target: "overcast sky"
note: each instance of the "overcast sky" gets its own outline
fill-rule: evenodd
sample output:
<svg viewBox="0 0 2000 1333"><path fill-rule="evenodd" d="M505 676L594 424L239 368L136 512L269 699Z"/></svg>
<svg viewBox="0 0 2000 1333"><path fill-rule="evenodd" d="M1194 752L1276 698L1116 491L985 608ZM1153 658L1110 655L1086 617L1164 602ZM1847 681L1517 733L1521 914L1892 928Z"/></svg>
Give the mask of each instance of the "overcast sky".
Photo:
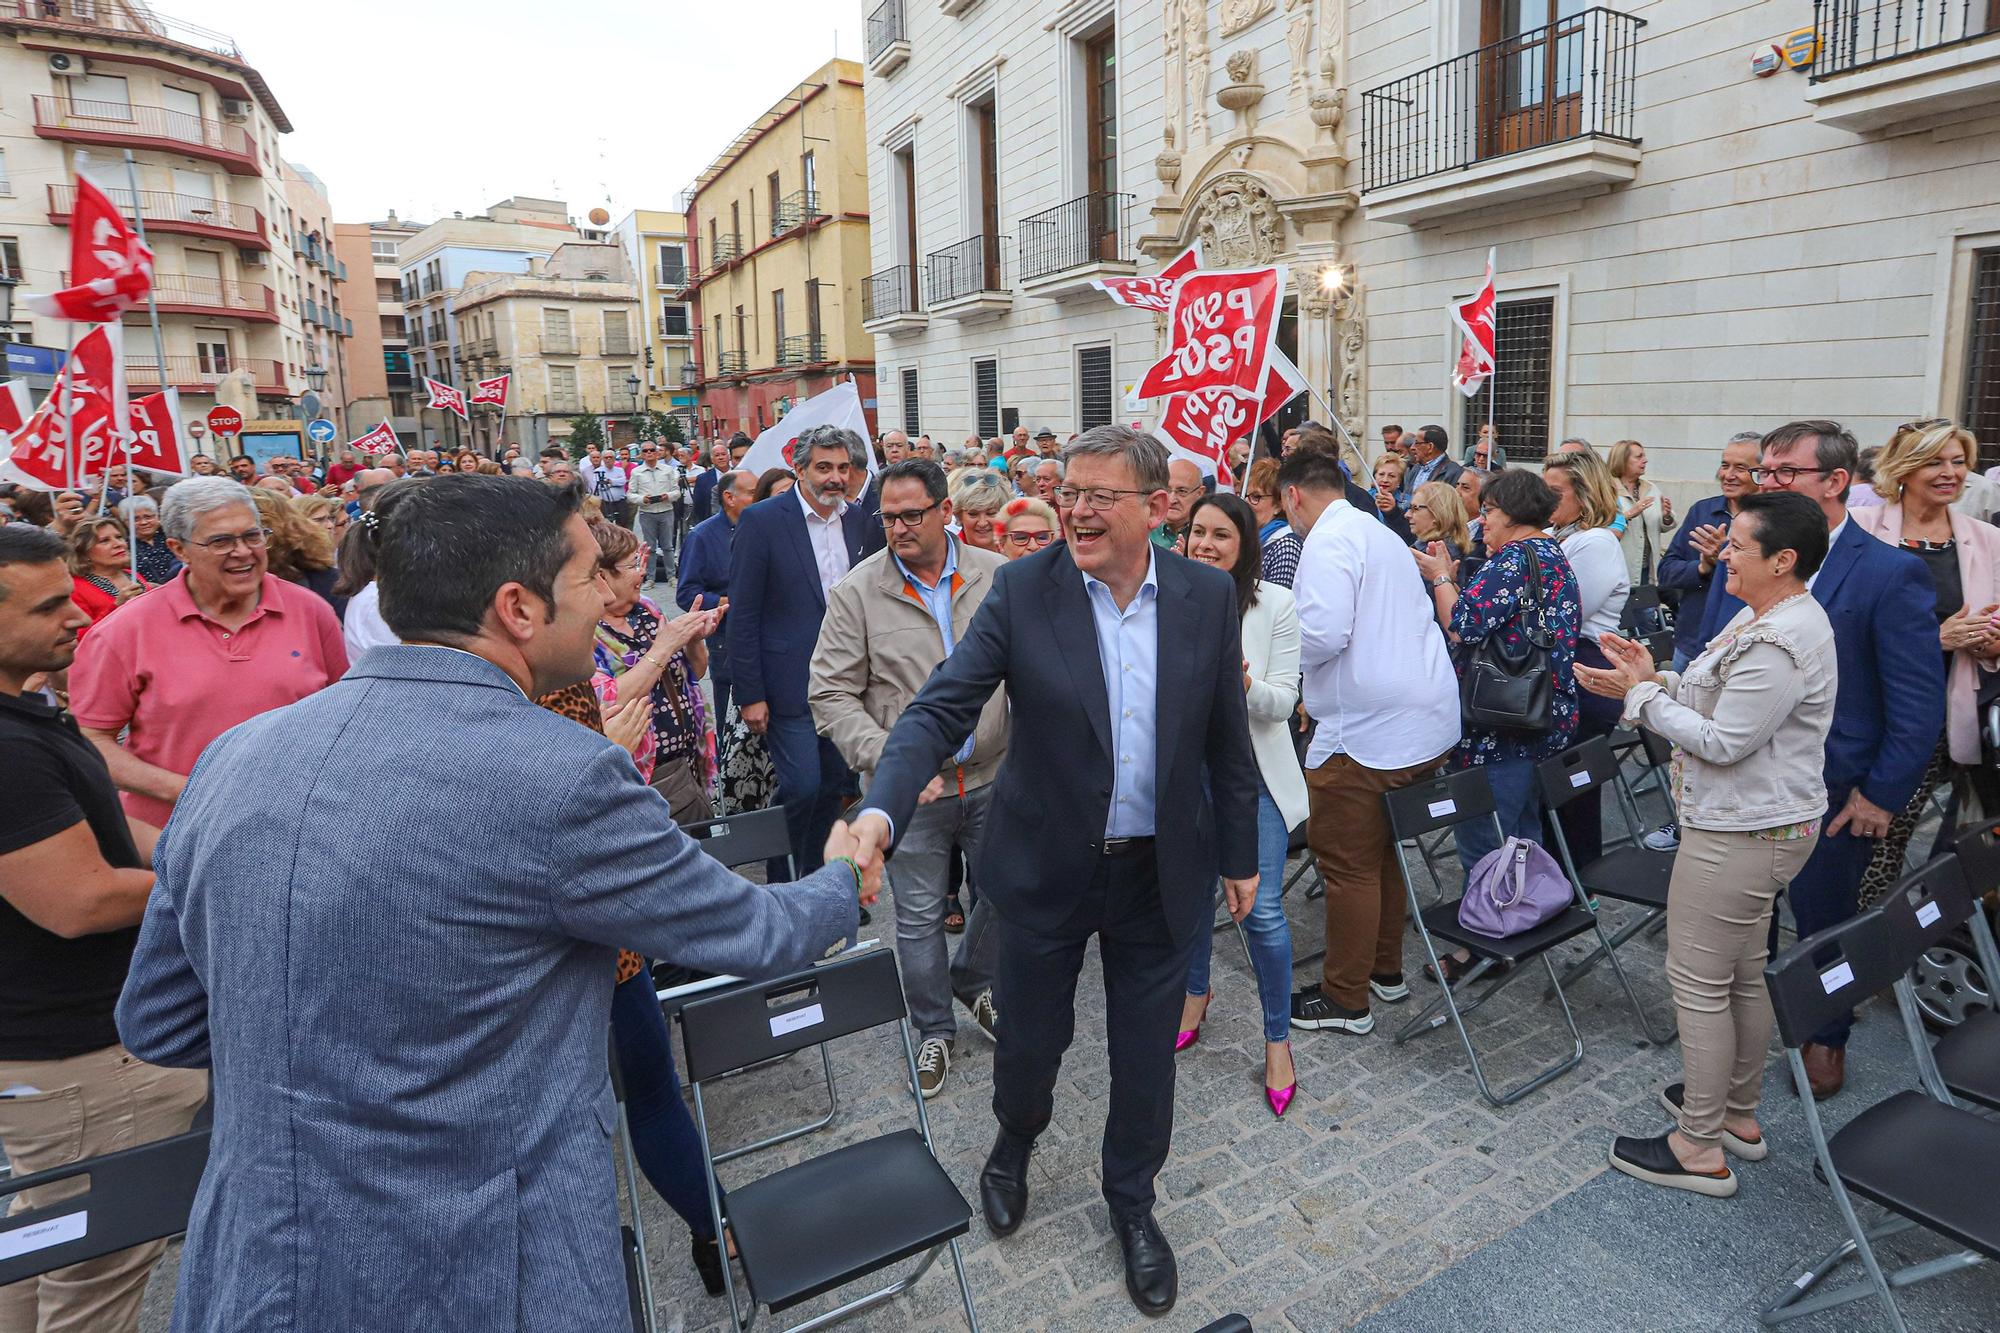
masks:
<svg viewBox="0 0 2000 1333"><path fill-rule="evenodd" d="M303 9L269 0L166 0L160 12L233 35L248 60L262 72L296 129L281 140L286 158L310 168L326 184L338 221L365 221L387 214L426 222L456 210L474 214L512 193L566 199L578 218L600 204L616 219L635 207L672 208L675 195L748 123L833 55L860 59L863 0L609 0L530 3L525 0L351 0L336 8Z"/></svg>

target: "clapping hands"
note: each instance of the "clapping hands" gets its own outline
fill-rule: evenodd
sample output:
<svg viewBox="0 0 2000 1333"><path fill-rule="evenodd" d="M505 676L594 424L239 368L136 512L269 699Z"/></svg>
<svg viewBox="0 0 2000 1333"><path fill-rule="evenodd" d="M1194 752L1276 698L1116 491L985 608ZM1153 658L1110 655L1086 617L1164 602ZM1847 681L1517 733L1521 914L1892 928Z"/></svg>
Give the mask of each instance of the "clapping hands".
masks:
<svg viewBox="0 0 2000 1333"><path fill-rule="evenodd" d="M1599 635L1599 644L1613 665L1609 668L1596 668L1578 663L1573 668L1578 683L1589 692L1606 698L1621 699L1639 684L1659 679L1650 651L1645 644L1626 639L1614 633L1607 632Z"/></svg>

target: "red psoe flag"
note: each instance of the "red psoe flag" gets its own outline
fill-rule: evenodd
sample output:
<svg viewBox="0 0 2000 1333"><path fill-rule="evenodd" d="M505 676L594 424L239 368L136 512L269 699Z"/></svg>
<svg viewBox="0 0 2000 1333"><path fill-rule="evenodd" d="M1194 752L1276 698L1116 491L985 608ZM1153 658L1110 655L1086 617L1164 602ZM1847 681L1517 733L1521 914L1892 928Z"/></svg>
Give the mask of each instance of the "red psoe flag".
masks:
<svg viewBox="0 0 2000 1333"><path fill-rule="evenodd" d="M36 313L80 323L110 323L145 299L152 286L154 257L104 192L85 178L77 178L71 225L71 286L46 295L26 297L26 305Z"/></svg>
<svg viewBox="0 0 2000 1333"><path fill-rule="evenodd" d="M1252 420L1257 404L1217 387L1171 397L1159 423L1158 434L1167 445L1170 457L1187 457L1206 475L1216 476L1219 486L1228 487L1235 483L1227 458L1228 445L1253 431L1256 423Z"/></svg>
<svg viewBox="0 0 2000 1333"><path fill-rule="evenodd" d="M1147 277L1093 280L1091 285L1103 292L1119 305L1149 310L1164 314L1170 311L1174 288L1180 279L1199 269L1201 261L1200 243L1198 241L1157 273Z"/></svg>
<svg viewBox="0 0 2000 1333"><path fill-rule="evenodd" d="M469 419L464 394L453 386L441 383L428 377L422 377L429 396L427 407L448 410L465 419Z"/></svg>
<svg viewBox="0 0 2000 1333"><path fill-rule="evenodd" d="M1254 400L1261 400L1276 336L1287 271L1280 265L1248 270L1196 271L1177 282L1169 319L1168 354L1144 373L1135 392L1143 400L1213 388Z"/></svg>
<svg viewBox="0 0 2000 1333"><path fill-rule="evenodd" d="M1488 377L1494 374L1497 364L1495 264L1498 251L1490 248L1483 287L1469 300L1449 307L1450 318L1465 335L1459 357L1452 374L1453 386L1467 398L1474 398Z"/></svg>
<svg viewBox="0 0 2000 1333"><path fill-rule="evenodd" d="M119 424L119 407L125 400L121 326L115 323L98 326L76 343L58 376L50 396L11 436L11 451L0 467L0 477L43 490L57 490L101 476L114 451L124 444Z"/></svg>
<svg viewBox="0 0 2000 1333"><path fill-rule="evenodd" d="M187 461L191 453L180 427L181 417L177 390L170 388L136 400L129 405L128 418L131 434L130 452L122 460L135 467L157 472L185 475L188 471Z"/></svg>
<svg viewBox="0 0 2000 1333"><path fill-rule="evenodd" d="M363 435L349 442L347 448L361 454L380 455L396 452L401 448L398 438L390 425L385 422Z"/></svg>
<svg viewBox="0 0 2000 1333"><path fill-rule="evenodd" d="M1255 423L1258 427L1270 420L1287 404L1299 394L1310 388L1303 374L1283 351L1273 346L1266 378L1264 394L1260 403Z"/></svg>
<svg viewBox="0 0 2000 1333"><path fill-rule="evenodd" d="M504 409L506 405L511 374L503 374L493 378L476 380L474 392L470 395L470 402L474 404L491 404L500 406Z"/></svg>

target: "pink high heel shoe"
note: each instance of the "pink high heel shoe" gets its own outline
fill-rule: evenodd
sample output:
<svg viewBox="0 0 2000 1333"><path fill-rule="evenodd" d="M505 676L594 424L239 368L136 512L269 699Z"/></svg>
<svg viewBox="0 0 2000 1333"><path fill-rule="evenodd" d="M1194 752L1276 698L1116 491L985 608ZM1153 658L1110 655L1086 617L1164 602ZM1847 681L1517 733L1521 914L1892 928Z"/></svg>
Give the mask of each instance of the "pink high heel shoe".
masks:
<svg viewBox="0 0 2000 1333"><path fill-rule="evenodd" d="M1179 1030L1174 1049L1177 1054L1191 1047L1198 1042L1202 1024L1205 1020L1209 1005L1212 1000L1212 992L1203 998L1202 1015L1193 1029Z"/></svg>
<svg viewBox="0 0 2000 1333"><path fill-rule="evenodd" d="M1268 1106L1275 1118L1282 1119L1294 1099L1297 1089L1296 1072L1292 1084L1282 1088L1274 1088L1266 1086L1264 1090ZM1288 1040L1285 1044L1289 1054L1290 1044Z"/></svg>

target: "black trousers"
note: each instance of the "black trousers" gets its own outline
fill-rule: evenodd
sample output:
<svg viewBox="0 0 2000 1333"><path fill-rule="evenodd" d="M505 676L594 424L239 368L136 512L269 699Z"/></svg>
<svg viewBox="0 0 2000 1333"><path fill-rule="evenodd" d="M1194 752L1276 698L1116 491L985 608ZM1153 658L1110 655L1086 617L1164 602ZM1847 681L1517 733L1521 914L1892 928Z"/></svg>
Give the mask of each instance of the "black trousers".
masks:
<svg viewBox="0 0 2000 1333"><path fill-rule="evenodd" d="M1152 845L1100 857L1090 883L1078 894L1076 909L1060 931L1047 934L1026 930L1001 917L996 992L1006 997L995 1058L994 1113L1004 1133L1030 1142L1049 1125L1061 1060L1073 1039L1076 986L1089 937L1098 936L1106 996L1110 1099L1102 1146L1103 1191L1114 1217L1147 1213L1155 1202L1154 1179L1167 1158L1172 1132L1175 1071L1174 1047L1193 942L1175 944L1162 911Z"/></svg>

